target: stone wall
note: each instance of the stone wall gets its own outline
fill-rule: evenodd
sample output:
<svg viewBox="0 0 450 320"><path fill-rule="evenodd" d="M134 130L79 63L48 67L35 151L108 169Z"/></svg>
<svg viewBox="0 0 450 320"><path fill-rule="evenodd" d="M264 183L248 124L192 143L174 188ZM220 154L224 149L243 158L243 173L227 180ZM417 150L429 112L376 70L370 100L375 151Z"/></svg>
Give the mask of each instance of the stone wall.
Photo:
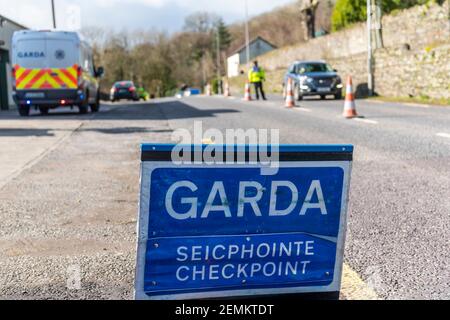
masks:
<svg viewBox="0 0 450 320"><path fill-rule="evenodd" d="M377 94L385 96L406 97L424 97L434 99L450 99L450 39L449 0L442 5L432 3L397 12L383 18L383 39L385 48L375 50L375 84ZM296 60L317 59L326 59L344 77L352 75L359 97L367 93L367 38L365 24L358 24L348 29L320 38L315 39L301 45L288 47L276 50L258 58L260 64L268 70L268 81L267 86L269 91L281 92L283 75L290 63ZM233 89L240 92L243 79L232 80Z"/></svg>
<svg viewBox="0 0 450 320"><path fill-rule="evenodd" d="M448 44L429 48L425 50L420 50L409 52L405 52L400 49L379 50L375 57L375 76L376 82L375 84L377 93L388 96L417 97L424 100L433 99L450 100L450 43Z"/></svg>
<svg viewBox="0 0 450 320"><path fill-rule="evenodd" d="M412 50L421 49L430 44L441 43L450 41L449 0L446 0L442 6L432 2L426 5L414 7L408 10L404 10L390 15L383 18L383 33L384 43L386 47L397 47L405 43L409 44Z"/></svg>

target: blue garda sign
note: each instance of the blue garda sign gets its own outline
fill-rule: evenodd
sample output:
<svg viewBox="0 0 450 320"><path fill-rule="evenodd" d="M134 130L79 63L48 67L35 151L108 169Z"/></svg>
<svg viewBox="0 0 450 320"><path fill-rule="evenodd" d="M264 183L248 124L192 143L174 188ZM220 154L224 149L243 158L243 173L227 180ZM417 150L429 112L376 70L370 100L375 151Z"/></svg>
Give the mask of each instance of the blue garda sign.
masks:
<svg viewBox="0 0 450 320"><path fill-rule="evenodd" d="M280 146L279 151L279 166L277 170L269 173L256 163L196 164L172 164L170 152L174 146L160 145L144 145L142 149L142 168L136 284L136 298L162 300L175 299L217 298L235 296L321 293L336 293L340 292L347 213L348 194L353 150L353 146Z"/></svg>

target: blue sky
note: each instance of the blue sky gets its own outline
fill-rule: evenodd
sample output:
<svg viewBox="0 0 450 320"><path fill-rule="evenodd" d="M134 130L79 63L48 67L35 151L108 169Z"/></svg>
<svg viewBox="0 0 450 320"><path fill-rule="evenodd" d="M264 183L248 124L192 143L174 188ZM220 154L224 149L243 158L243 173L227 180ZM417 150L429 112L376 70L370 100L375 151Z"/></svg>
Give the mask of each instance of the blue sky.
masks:
<svg viewBox="0 0 450 320"><path fill-rule="evenodd" d="M180 30L186 16L193 12L200 11L207 11L216 13L223 17L227 23L244 20L244 0L238 0L115 0L55 0L57 11L57 20L59 29L69 29L80 22L82 26L98 26L112 28L119 30L148 29L154 28L171 32ZM0 14L16 21L28 27L36 29L46 29L52 27L50 0L0 0ZM271 10L275 7L292 2L292 0L248 0L250 16Z"/></svg>

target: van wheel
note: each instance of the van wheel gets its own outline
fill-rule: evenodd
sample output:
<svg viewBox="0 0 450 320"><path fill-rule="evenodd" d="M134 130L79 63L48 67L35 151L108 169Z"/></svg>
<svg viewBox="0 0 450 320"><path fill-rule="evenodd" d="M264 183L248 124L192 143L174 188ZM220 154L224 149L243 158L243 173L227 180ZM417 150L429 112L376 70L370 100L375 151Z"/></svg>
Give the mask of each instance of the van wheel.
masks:
<svg viewBox="0 0 450 320"><path fill-rule="evenodd" d="M47 107L39 107L40 113L43 115L48 115L49 113L49 108Z"/></svg>
<svg viewBox="0 0 450 320"><path fill-rule="evenodd" d="M99 112L100 108L100 102L99 95L97 95L96 102L95 104L91 104L90 107L92 113L96 113Z"/></svg>
<svg viewBox="0 0 450 320"><path fill-rule="evenodd" d="M85 98L81 105L78 106L79 112L81 114L86 114L88 113L89 103L89 96L87 92L85 95Z"/></svg>
<svg viewBox="0 0 450 320"><path fill-rule="evenodd" d="M88 106L83 105L79 105L81 106L78 106L79 110L79 113L82 114L87 114L88 112Z"/></svg>
<svg viewBox="0 0 450 320"><path fill-rule="evenodd" d="M25 117L29 116L30 110L30 106L28 105L21 105L19 106L18 107L19 115L23 117Z"/></svg>
<svg viewBox="0 0 450 320"><path fill-rule="evenodd" d="M99 112L100 108L100 105L98 104L94 104L90 106L90 107L92 113L95 113Z"/></svg>

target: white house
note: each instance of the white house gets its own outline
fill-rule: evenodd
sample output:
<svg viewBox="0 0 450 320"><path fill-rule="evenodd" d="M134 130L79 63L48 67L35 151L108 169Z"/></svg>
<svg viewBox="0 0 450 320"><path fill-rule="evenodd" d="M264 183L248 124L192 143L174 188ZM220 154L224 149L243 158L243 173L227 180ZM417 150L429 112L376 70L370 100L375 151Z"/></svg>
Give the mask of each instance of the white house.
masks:
<svg viewBox="0 0 450 320"><path fill-rule="evenodd" d="M235 77L240 74L240 67L248 62L247 60L246 45L244 45L239 48L233 51L233 54L227 58L227 73L229 78ZM259 36L250 41L250 60L251 60L270 51L277 49L277 47L272 44L268 41Z"/></svg>
<svg viewBox="0 0 450 320"><path fill-rule="evenodd" d="M27 28L7 18L0 15L0 110L7 110L15 104L12 98L12 76L11 71L12 69L10 64L11 58L11 44L12 36L15 31L27 29Z"/></svg>

